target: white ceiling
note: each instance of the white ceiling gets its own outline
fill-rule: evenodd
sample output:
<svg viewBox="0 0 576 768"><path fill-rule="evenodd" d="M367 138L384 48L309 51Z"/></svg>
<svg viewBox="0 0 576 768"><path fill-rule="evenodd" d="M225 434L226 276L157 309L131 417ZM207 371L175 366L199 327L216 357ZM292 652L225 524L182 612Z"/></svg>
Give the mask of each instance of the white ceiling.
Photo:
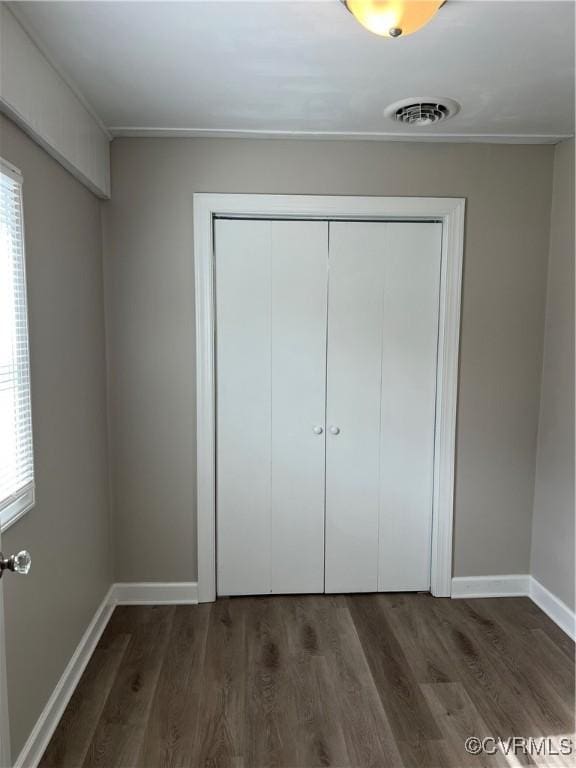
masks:
<svg viewBox="0 0 576 768"><path fill-rule="evenodd" d="M549 0L513 1L449 0L427 27L412 36L395 40L381 38L364 30L337 0L314 2L271 0L260 2L206 0L201 2L18 2L11 7L55 64L77 87L114 135L163 133L194 134L294 133L399 138L408 130L383 116L383 109L391 102L408 97L450 97L462 103L462 111L447 123L409 131L410 137L430 139L548 141L574 134L574 4Z"/></svg>

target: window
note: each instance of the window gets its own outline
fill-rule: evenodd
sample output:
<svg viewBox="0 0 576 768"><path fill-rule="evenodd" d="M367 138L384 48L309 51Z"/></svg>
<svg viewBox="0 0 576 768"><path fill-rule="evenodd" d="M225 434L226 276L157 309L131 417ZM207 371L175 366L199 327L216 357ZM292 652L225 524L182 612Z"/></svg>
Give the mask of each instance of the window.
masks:
<svg viewBox="0 0 576 768"><path fill-rule="evenodd" d="M0 159L0 527L4 529L31 508L34 502L34 478L27 312L22 200L22 175L14 168Z"/></svg>

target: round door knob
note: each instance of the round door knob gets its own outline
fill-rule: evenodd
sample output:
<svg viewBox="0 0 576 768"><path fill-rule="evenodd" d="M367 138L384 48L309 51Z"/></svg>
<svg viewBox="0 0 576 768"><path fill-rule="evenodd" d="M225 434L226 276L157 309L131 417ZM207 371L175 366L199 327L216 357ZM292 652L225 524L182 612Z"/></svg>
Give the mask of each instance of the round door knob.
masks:
<svg viewBox="0 0 576 768"><path fill-rule="evenodd" d="M313 432L317 435L321 435L323 432L323 427L320 425L318 425L313 428Z"/></svg>
<svg viewBox="0 0 576 768"><path fill-rule="evenodd" d="M340 428L337 426L334 425L330 427L330 431L332 435L338 435L340 432Z"/></svg>
<svg viewBox="0 0 576 768"><path fill-rule="evenodd" d="M16 573L23 575L27 575L30 570L32 560L29 552L25 550L19 552L11 558L13 565L11 569Z"/></svg>
<svg viewBox="0 0 576 768"><path fill-rule="evenodd" d="M23 550L16 554L10 556L6 559L0 552L0 578L4 570L8 570L23 575L28 574L31 566L31 556L27 551Z"/></svg>

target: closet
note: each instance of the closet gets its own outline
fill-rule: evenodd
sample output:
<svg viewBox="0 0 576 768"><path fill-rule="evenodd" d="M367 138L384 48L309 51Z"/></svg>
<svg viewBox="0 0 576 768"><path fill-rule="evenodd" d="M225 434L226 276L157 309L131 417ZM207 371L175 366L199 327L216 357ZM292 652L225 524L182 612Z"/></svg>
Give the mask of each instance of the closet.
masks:
<svg viewBox="0 0 576 768"><path fill-rule="evenodd" d="M216 338L217 593L227 595L429 590L432 509L440 267L442 224L434 222L391 222L218 219L214 222Z"/></svg>

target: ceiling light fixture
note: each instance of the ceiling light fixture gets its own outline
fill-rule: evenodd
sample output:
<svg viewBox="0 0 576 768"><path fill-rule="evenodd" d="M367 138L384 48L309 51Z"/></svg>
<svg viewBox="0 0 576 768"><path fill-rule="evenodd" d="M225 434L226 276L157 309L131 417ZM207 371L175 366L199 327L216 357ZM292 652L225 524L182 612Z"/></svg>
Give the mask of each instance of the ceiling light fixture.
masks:
<svg viewBox="0 0 576 768"><path fill-rule="evenodd" d="M446 0L342 0L347 9L351 12L359 23L371 32L381 36L393 38L409 35L419 30L429 22Z"/></svg>

